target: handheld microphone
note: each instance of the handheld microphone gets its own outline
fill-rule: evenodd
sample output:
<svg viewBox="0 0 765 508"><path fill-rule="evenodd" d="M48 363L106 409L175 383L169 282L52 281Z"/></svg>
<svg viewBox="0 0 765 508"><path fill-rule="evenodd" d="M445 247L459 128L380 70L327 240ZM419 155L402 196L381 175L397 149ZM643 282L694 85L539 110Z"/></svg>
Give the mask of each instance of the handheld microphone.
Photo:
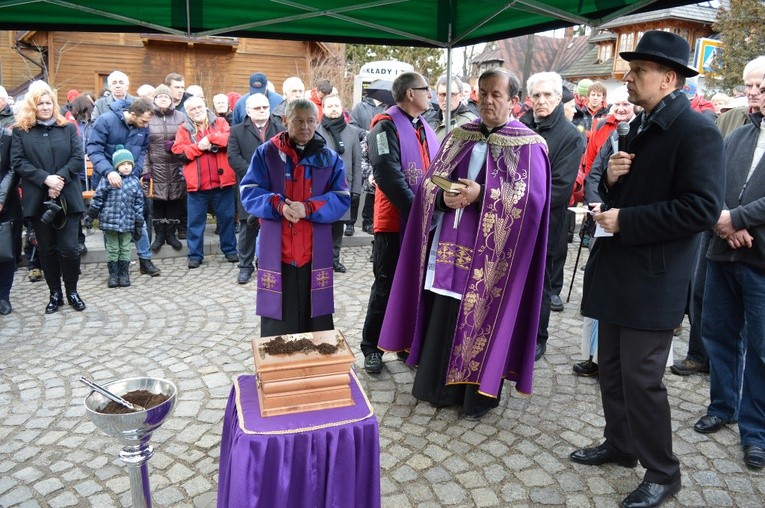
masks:
<svg viewBox="0 0 765 508"><path fill-rule="evenodd" d="M627 152L627 136L630 130L630 126L628 122L623 121L618 123L616 128L618 136L618 150L621 152ZM625 175L623 175L618 178L618 183L624 182Z"/></svg>
<svg viewBox="0 0 765 508"><path fill-rule="evenodd" d="M623 152L627 152L627 136L630 130L630 123L622 121L618 123L616 130L618 135L618 150Z"/></svg>

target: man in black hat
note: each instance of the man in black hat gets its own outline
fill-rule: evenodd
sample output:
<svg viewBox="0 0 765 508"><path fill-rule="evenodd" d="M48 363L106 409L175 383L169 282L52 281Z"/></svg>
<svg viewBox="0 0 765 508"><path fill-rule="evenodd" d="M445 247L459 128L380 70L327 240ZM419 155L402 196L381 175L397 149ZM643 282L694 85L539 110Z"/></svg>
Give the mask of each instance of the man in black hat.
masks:
<svg viewBox="0 0 765 508"><path fill-rule="evenodd" d="M679 461L673 453L670 409L662 380L672 341L672 330L682 321L699 233L714 226L723 205L724 163L722 138L714 125L692 110L682 90L686 77L698 74L687 66L690 45L681 37L664 31L649 31L641 38L635 51L620 54L631 66L624 78L630 102L644 108L626 136L627 150L612 155L598 189L605 207L594 218L607 236L597 241L590 255L585 274L582 309L584 315L599 320L600 386L605 419L604 443L571 453L572 461L590 466L612 463L633 468L639 461L646 470L643 483L621 502L624 507L657 507L681 489Z"/></svg>

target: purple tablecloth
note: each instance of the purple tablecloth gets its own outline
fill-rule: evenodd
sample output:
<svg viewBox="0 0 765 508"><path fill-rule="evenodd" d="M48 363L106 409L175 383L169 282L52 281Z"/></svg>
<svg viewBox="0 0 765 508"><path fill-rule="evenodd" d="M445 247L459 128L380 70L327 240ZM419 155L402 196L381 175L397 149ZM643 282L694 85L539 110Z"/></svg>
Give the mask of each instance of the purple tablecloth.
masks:
<svg viewBox="0 0 765 508"><path fill-rule="evenodd" d="M381 507L378 424L370 404L353 374L351 384L354 406L262 418L260 414L254 375L243 375L237 379L230 394L225 415L221 447L217 507L225 508L265 507L269 508L332 507Z"/></svg>

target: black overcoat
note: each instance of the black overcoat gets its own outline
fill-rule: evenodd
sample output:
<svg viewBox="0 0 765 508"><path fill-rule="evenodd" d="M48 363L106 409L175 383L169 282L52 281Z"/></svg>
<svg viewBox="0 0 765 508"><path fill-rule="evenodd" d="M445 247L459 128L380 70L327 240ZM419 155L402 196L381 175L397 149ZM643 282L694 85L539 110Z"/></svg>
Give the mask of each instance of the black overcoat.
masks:
<svg viewBox="0 0 765 508"><path fill-rule="evenodd" d="M610 208L617 208L620 232L611 237L599 238L590 254L585 273L582 307L584 315L620 326L646 330L670 330L682 322L697 246L697 234L714 226L722 209L725 184L723 140L715 126L700 114L692 110L685 94L679 94L657 113L655 121L638 135L639 121L632 122L628 140L628 151L635 154L629 175L609 189L605 188L606 178L602 178L599 190L604 203Z"/></svg>
<svg viewBox="0 0 765 508"><path fill-rule="evenodd" d="M66 181L61 195L66 201L67 213L81 213L85 211L80 180L80 174L84 169L83 147L74 124L68 123L62 126L58 125L46 126L39 124L34 125L28 132L16 127L13 130L11 152L11 165L21 179L22 193L22 205L24 217L39 217L43 211L43 202L48 200L48 188L43 181L52 173L60 176Z"/></svg>
<svg viewBox="0 0 765 508"><path fill-rule="evenodd" d="M227 151L227 155L229 163L236 175L238 186L248 169L253 155L256 149L263 143L258 135L257 130L253 124L251 119L247 117L244 122L232 126L230 131ZM271 116L267 125L265 136L266 142L281 131L280 125ZM245 219L250 215L243 207L241 203L241 199L237 199L237 208L239 219Z"/></svg>

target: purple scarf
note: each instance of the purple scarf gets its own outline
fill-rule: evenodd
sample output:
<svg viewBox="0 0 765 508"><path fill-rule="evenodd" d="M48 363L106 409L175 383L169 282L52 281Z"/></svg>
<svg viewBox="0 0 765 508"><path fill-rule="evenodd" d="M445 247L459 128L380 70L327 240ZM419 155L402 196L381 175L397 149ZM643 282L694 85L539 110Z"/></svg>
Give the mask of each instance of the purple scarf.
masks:
<svg viewBox="0 0 765 508"><path fill-rule="evenodd" d="M275 220L262 219L261 224L261 238L268 238L272 241L260 241L257 276L256 315L283 320L282 298L281 249L282 221L287 219ZM333 314L334 310L332 256L332 248L331 224L312 223L313 240L312 244L311 279L311 317ZM285 162L281 160L279 149L273 144L266 152L266 162L272 187L271 192L284 195L285 191L284 178L284 168ZM312 195L317 196L325 193L332 173L331 168L311 167Z"/></svg>
<svg viewBox="0 0 765 508"><path fill-rule="evenodd" d="M413 193L416 193L422 181L424 174L427 169L425 162L422 157L418 135L410 118L397 106L393 106L385 112L392 118L397 130L400 149L401 167L407 182ZM437 153L440 142L436 134L427 122L420 115L419 120L422 124L425 132L429 157L428 163L433 160ZM408 217L401 217L401 230L403 234Z"/></svg>

